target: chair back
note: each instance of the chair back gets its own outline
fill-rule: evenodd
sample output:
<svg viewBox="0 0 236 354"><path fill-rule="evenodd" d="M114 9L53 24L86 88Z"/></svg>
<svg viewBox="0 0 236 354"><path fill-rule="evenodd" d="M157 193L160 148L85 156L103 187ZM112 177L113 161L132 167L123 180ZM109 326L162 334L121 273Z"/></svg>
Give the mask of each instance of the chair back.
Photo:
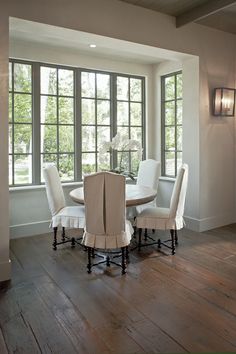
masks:
<svg viewBox="0 0 236 354"><path fill-rule="evenodd" d="M60 179L58 171L55 165L50 165L43 168L43 173L45 181L46 191L49 207L52 216L55 216L60 210L66 206L65 199Z"/></svg>
<svg viewBox="0 0 236 354"><path fill-rule="evenodd" d="M125 229L125 178L124 176L108 172L102 172L91 175L85 176L84 181L84 192L85 208L86 230L88 233L96 235L112 236L121 234Z"/></svg>
<svg viewBox="0 0 236 354"><path fill-rule="evenodd" d="M140 162L139 167L137 179L137 185L140 185L149 187L155 190L157 190L160 174L160 162L157 161L152 159L148 159Z"/></svg>
<svg viewBox="0 0 236 354"><path fill-rule="evenodd" d="M184 213L185 200L186 196L188 179L188 166L187 164L183 164L180 169L177 175L173 190L171 199L170 204L170 217L174 217L178 216L182 217Z"/></svg>

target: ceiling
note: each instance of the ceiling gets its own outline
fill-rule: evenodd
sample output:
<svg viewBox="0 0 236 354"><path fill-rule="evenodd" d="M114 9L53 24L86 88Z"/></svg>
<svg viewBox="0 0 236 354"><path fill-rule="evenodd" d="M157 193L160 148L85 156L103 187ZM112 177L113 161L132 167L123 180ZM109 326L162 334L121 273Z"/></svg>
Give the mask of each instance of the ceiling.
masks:
<svg viewBox="0 0 236 354"><path fill-rule="evenodd" d="M234 34L236 34L236 1L224 0L118 0L120 1L128 3L145 8L156 11L176 17L176 24L178 28L189 23L194 22L210 27Z"/></svg>

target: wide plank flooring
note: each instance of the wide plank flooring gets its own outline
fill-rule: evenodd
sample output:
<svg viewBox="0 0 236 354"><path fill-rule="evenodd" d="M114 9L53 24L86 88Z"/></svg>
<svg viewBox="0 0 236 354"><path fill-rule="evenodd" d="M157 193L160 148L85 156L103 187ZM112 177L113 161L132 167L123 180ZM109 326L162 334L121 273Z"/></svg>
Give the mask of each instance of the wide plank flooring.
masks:
<svg viewBox="0 0 236 354"><path fill-rule="evenodd" d="M202 233L185 230L179 232L179 244L175 257L158 252L155 246L132 252L127 274L121 277L120 268L112 266L108 268L101 266L94 269L92 274L87 274L86 269L87 254L79 245L72 249L67 245L59 246L57 252L51 249L52 234L23 238L11 241L12 281L7 287L0 290L0 353L61 353L65 354L70 353L178 353L191 352L218 353L227 352L236 353L236 224Z"/></svg>

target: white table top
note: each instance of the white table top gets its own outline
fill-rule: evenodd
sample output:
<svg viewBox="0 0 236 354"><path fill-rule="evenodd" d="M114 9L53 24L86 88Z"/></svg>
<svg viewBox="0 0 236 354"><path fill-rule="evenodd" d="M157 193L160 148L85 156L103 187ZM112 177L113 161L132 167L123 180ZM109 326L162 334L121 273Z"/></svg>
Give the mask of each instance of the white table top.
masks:
<svg viewBox="0 0 236 354"><path fill-rule="evenodd" d="M156 195L157 195L157 191L145 186L127 184L126 187L126 205L127 207L140 205L143 204L147 203L155 199ZM83 187L82 187L75 189L70 192L70 196L74 202L81 204L84 204L84 194Z"/></svg>

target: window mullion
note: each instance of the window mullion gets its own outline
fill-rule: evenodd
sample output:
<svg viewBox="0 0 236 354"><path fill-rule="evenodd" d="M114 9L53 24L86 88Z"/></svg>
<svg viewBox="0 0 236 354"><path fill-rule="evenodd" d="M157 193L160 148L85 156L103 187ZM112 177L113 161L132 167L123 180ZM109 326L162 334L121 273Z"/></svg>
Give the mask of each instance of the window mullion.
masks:
<svg viewBox="0 0 236 354"><path fill-rule="evenodd" d="M40 95L40 65L37 63L33 63L32 66L32 88L33 110L33 118L32 122L33 136L32 156L33 162L33 184L40 184L40 179L41 181L40 174L41 157L40 150Z"/></svg>
<svg viewBox="0 0 236 354"><path fill-rule="evenodd" d="M116 74L112 74L111 77L111 132L113 138L117 133L117 76ZM112 153L111 160L112 168L113 170L116 166L117 168L117 159L118 161L117 155L117 151L113 150Z"/></svg>
<svg viewBox="0 0 236 354"><path fill-rule="evenodd" d="M76 68L75 73L75 87L74 85L75 102L75 145L74 149L75 153L75 178L76 182L77 180L81 181L82 179L82 143L81 138L82 134L81 129L82 131L81 107L82 103L81 98L81 70Z"/></svg>

